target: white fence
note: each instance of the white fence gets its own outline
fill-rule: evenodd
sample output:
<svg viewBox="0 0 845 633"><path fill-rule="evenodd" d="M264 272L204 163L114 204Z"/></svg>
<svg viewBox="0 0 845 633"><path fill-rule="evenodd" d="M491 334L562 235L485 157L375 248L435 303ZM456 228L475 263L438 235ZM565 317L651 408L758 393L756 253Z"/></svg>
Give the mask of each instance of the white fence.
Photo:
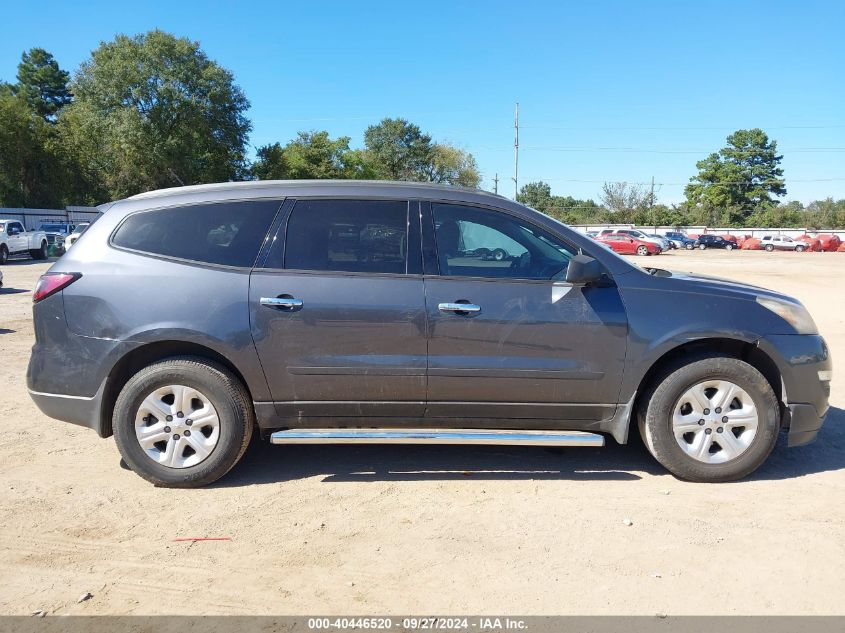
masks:
<svg viewBox="0 0 845 633"><path fill-rule="evenodd" d="M588 231L598 231L609 228L613 229L636 228L647 234L664 234L668 231L680 231L690 234L705 234L745 236L749 235L753 237L763 237L767 235L780 235L795 237L806 234L813 236L821 234L834 235L845 241L845 230L825 230L817 231L806 228L764 228L758 227L726 228L699 226L676 227L668 226L638 226L631 224L608 224L606 225L570 225L575 229L584 233Z"/></svg>

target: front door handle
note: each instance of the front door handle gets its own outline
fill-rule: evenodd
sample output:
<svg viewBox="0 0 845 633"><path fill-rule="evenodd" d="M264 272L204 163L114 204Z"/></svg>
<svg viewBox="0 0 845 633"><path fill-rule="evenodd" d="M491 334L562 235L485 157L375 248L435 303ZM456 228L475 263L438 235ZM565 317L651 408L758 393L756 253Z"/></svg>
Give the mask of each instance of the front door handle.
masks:
<svg viewBox="0 0 845 633"><path fill-rule="evenodd" d="M292 310L299 309L304 305L302 300L287 296L282 296L280 297L264 297L260 298L260 304L266 306L277 308L280 308Z"/></svg>
<svg viewBox="0 0 845 633"><path fill-rule="evenodd" d="M467 313L477 313L481 311L481 306L469 303L440 303L437 308L442 312Z"/></svg>

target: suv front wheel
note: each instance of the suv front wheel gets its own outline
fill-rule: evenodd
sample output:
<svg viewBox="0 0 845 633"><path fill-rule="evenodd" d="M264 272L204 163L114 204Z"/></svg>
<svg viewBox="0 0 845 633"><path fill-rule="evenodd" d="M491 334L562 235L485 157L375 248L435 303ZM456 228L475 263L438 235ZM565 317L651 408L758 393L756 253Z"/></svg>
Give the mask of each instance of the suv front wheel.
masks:
<svg viewBox="0 0 845 633"><path fill-rule="evenodd" d="M638 411L640 431L647 448L664 467L681 479L698 482L723 482L741 479L755 470L764 462L775 446L780 426L779 408L776 396L765 377L754 367L736 358L716 356L697 360L672 368L655 381L650 391L645 394Z"/></svg>
<svg viewBox="0 0 845 633"><path fill-rule="evenodd" d="M222 366L202 358L190 357L173 357L147 366L132 377L120 392L114 407L113 428L117 446L126 464L141 477L159 486L191 488L212 483L227 473L241 458L250 440L255 420L250 397L241 382Z"/></svg>

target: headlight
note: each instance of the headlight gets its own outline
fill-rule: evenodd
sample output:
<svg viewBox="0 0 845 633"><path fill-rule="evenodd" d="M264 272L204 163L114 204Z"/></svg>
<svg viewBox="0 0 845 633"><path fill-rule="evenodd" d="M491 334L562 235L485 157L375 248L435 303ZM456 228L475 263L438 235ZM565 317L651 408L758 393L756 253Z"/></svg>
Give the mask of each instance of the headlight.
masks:
<svg viewBox="0 0 845 633"><path fill-rule="evenodd" d="M773 312L782 318L795 328L797 334L817 334L818 330L810 314L803 305L768 297L758 297L756 299L757 303Z"/></svg>

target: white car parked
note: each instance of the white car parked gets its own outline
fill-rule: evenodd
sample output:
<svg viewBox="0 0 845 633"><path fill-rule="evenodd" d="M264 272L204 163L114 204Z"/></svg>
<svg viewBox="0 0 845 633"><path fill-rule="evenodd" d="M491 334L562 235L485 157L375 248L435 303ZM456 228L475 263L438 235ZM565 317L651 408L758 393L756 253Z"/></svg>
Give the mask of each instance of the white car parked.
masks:
<svg viewBox="0 0 845 633"><path fill-rule="evenodd" d="M76 225L74 232L69 235L66 240L65 245L66 249L69 249L81 236L90 225L90 222L81 222Z"/></svg>
<svg viewBox="0 0 845 633"><path fill-rule="evenodd" d="M0 219L0 264L5 264L10 256L21 254L28 254L34 259L46 260L48 256L48 239L46 233L42 231L26 231L21 221Z"/></svg>
<svg viewBox="0 0 845 633"><path fill-rule="evenodd" d="M766 236L761 239L761 245L763 249L769 252L776 250L790 250L800 252L804 252L807 248L806 242L793 240L791 237L778 235L776 236Z"/></svg>

